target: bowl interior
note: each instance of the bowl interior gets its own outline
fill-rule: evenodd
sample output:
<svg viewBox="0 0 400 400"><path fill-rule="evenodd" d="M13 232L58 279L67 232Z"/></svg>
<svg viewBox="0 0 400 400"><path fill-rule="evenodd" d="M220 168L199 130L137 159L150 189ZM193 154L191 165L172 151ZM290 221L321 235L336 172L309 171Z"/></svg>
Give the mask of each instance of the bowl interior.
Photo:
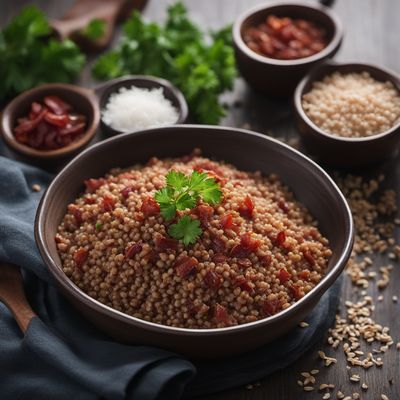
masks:
<svg viewBox="0 0 400 400"><path fill-rule="evenodd" d="M23 93L14 99L6 108L3 113L2 120L2 130L6 141L16 150L26 154L41 157L51 157L60 155L71 152L80 147L90 139L97 127L99 120L99 112L97 107L88 90L82 89L73 85L61 84L46 84ZM70 145L54 150L38 150L17 142L14 137L13 130L17 124L17 119L29 115L32 102L43 102L43 98L48 95L56 95L71 105L73 110L86 116L87 120L87 124L86 131L80 139L73 141Z"/></svg>
<svg viewBox="0 0 400 400"><path fill-rule="evenodd" d="M281 143L260 134L229 128L187 125L165 127L116 136L89 148L78 156L57 176L48 189L39 208L36 221L36 238L42 254L51 272L62 286L86 302L96 302L84 296L80 291L63 273L54 238L59 224L65 213L68 203L72 202L83 189L83 180L102 176L109 170L117 166L124 167L146 162L150 157L169 157L180 156L190 153L195 146L201 148L204 155L217 160L225 160L241 169L251 171L260 170L263 174L277 173L295 194L296 198L304 204L318 221L320 230L329 239L333 254L329 262L327 275L323 279L306 297L316 291L322 293L330 286L344 267L344 263L351 251L352 237L352 222L349 209L342 195L333 182L323 170L300 153ZM151 325L145 322L126 316L131 322ZM287 310L298 305L303 299ZM104 313L113 313L109 309ZM165 327L173 330L178 328Z"/></svg>
<svg viewBox="0 0 400 400"><path fill-rule="evenodd" d="M294 104L303 120L317 132L334 140L352 142L362 142L371 141L386 135L387 134L396 131L400 126L400 120L388 130L378 134L366 137L358 138L342 137L333 135L320 129L306 114L302 106L302 97L312 89L314 82L321 81L324 77L336 72L343 73L341 74L368 72L375 80L383 82L391 82L400 96L400 78L393 73L371 64L357 63L337 64L332 62L328 62L319 66L312 70L308 76L301 82L295 92Z"/></svg>
<svg viewBox="0 0 400 400"><path fill-rule="evenodd" d="M256 10L255 12L249 14L243 20L240 27L240 32L241 38L244 44L244 34L247 29L258 25L266 20L267 16L272 15L280 17L288 17L296 19L304 19L313 22L326 29L326 35L328 44L326 48L312 56L296 60L278 60L282 62L295 62L299 60L303 60L313 58L320 55L324 55L336 33L337 33L337 23L333 20L332 16L322 9L316 8L309 6L297 4L278 4ZM265 56L260 56L269 60L275 60ZM249 51L254 52L252 50L248 49Z"/></svg>
<svg viewBox="0 0 400 400"><path fill-rule="evenodd" d="M125 76L127 77L118 78L107 82L104 86L100 86L98 90L100 110L102 111L108 102L111 94L116 93L122 88L131 88L132 86L147 89L162 88L164 97L170 101L179 114L176 123L182 123L186 120L188 112L186 102L181 92L168 81L159 78L147 76ZM122 132L108 125L101 119L102 125L108 133L115 134L121 134Z"/></svg>

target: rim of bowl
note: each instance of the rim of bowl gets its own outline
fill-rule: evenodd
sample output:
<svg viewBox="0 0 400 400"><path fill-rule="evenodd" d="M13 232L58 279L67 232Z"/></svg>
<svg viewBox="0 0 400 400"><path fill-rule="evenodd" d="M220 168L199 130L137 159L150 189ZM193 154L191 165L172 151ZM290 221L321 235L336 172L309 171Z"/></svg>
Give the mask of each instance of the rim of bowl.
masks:
<svg viewBox="0 0 400 400"><path fill-rule="evenodd" d="M171 82L165 79L150 75L125 75L125 76L113 79L102 84L95 88L95 92L100 93L98 94L100 113L100 119L102 124L111 132L116 135L124 134L129 132L119 130L112 127L103 120L102 113L104 107L108 102L109 98L113 93L117 93L119 89L113 90L113 86L116 86L121 83L133 81L131 86L135 86L135 82L146 81L154 84L154 88L160 87L169 92L175 98L178 105L177 109L178 113L178 119L174 123L166 125L161 125L164 126L182 124L187 120L189 112L187 102L182 92ZM157 128L156 126L148 128L149 129Z"/></svg>
<svg viewBox="0 0 400 400"><path fill-rule="evenodd" d="M235 21L232 29L233 39L242 52L251 58L259 62L266 64L270 64L280 66L289 66L300 65L314 62L327 56L339 45L343 37L344 30L341 21L333 12L323 5L316 6L314 4L304 3L276 2L266 5L256 6L242 13ZM331 21L334 28L333 37L325 48L316 54L307 57L291 60L280 60L260 55L250 49L244 41L241 34L241 28L245 20L254 14L260 11L267 11L278 6L291 6L295 8L311 9L325 14Z"/></svg>
<svg viewBox="0 0 400 400"><path fill-rule="evenodd" d="M1 130L4 141L14 150L27 156L42 159L51 159L66 156L77 151L88 143L94 136L100 122L100 111L93 92L89 89L66 83L48 83L36 87L23 92L13 99L5 108L1 116ZM15 113L14 109L17 109L21 101L34 95L37 93L48 89L60 89L72 92L82 97L89 103L92 110L92 122L87 127L81 138L72 142L68 145L57 149L49 150L41 150L19 143L14 136L11 118L11 112ZM72 105L75 109L75 104Z"/></svg>
<svg viewBox="0 0 400 400"><path fill-rule="evenodd" d="M228 334L233 332L251 330L256 326L267 324L273 320L278 322L285 319L288 315L295 314L302 304L308 302L312 297L324 292L333 284L343 270L352 250L354 238L354 229L351 211L344 196L332 178L316 163L300 152L276 139L258 133L243 129L208 125L194 125L188 124L155 128L113 136L86 149L79 154L60 171L50 184L42 197L36 212L34 233L37 246L42 257L53 278L76 299L80 302L84 302L88 307L108 316L132 325L138 325L144 328L161 333L169 334L206 336ZM173 129L193 129L225 131L227 135L231 131L273 142L293 153L304 162L312 166L315 172L324 178L334 190L341 202L347 224L346 229L346 240L339 259L331 269L313 289L302 298L286 309L274 315L252 322L229 327L206 329L183 328L163 325L137 318L114 309L96 300L85 293L66 276L61 267L50 257L45 245L45 210L51 201L50 194L58 181L76 161L95 153L97 148L106 147L110 141L123 141L125 137L132 135L150 135L154 131Z"/></svg>
<svg viewBox="0 0 400 400"><path fill-rule="evenodd" d="M363 71L369 73L368 68L372 68L378 70L388 77L387 80L391 82L400 96L400 76L393 71L389 69L381 67L375 64L358 62L353 62L340 63L334 62L327 62L317 66L300 81L294 92L294 104L297 111L303 121L317 133L330 139L339 142L361 143L374 141L393 133L400 127L400 117L397 123L387 130L380 133L364 137L348 137L333 135L323 130L311 120L305 112L301 103L302 98L305 93L304 89L307 84L312 84L317 81L319 81L329 74L340 71L340 68L345 67L355 68L362 67L368 67ZM319 70L327 67L331 67L335 70L325 73L321 78L315 79L311 79ZM352 72L361 72L356 69Z"/></svg>

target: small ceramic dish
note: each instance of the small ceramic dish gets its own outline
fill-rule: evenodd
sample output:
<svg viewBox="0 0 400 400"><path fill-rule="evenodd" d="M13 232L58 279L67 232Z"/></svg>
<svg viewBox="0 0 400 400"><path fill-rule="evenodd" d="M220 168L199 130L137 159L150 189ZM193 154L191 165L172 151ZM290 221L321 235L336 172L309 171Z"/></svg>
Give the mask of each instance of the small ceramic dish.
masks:
<svg viewBox="0 0 400 400"><path fill-rule="evenodd" d="M311 90L313 83L320 80L336 71L344 74L354 72L367 72L376 80L385 82L390 81L400 93L400 77L390 71L371 64L359 63L353 63L339 64L331 62L327 62L311 71L299 84L295 90L294 99L294 104L295 116L299 133L302 135L305 144L312 154L319 158L320 162L331 166L356 168L380 162L393 156L397 153L400 142L400 121L387 131L371 136L359 138L342 137L330 134L324 131L315 124L307 115L303 109L301 102L303 95Z"/></svg>
<svg viewBox="0 0 400 400"><path fill-rule="evenodd" d="M315 163L299 152L276 140L261 134L234 128L199 125L178 125L151 129L114 136L85 150L70 162L54 179L43 196L36 215L35 234L37 244L43 259L60 290L84 317L102 330L123 343L155 346L178 352L191 357L205 357L212 358L242 353L258 347L282 335L294 327L310 313L321 297L335 281L343 270L351 253L353 238L353 224L350 210L345 199L332 179ZM68 206L82 191L84 179L101 177L112 168L119 167L123 168L139 163L144 163L154 156L161 158L182 156L191 152L195 146L201 148L205 156L231 163L245 171L260 171L265 174L275 173L288 185L299 201L303 203L318 222L319 229L328 238L332 252L325 276L312 290L290 307L273 316L246 324L216 329L192 329L167 326L139 319L116 310L90 297L71 281L63 271L54 236Z"/></svg>
<svg viewBox="0 0 400 400"><path fill-rule="evenodd" d="M93 91L74 85L58 83L51 83L42 85L22 93L11 101L5 108L1 117L1 129L5 143L14 151L30 159L49 160L69 158L76 154L88 144L93 137L99 124L100 118L100 113L97 99ZM42 102L44 97L49 95L55 95L67 102L73 107L75 111L84 115L87 119L87 125L86 130L80 138L61 148L50 150L44 150L36 149L16 141L13 131L19 118L26 116L29 112L32 102Z"/></svg>
<svg viewBox="0 0 400 400"><path fill-rule="evenodd" d="M160 78L149 76L126 76L114 79L107 82L96 88L95 91L96 95L99 99L100 110L103 110L107 103L111 94L118 92L120 88L129 88L133 86L135 87L149 89L158 88L162 88L165 98L168 99L178 112L178 118L175 124L181 124L185 122L188 116L188 107L185 98L179 89L178 89L168 81ZM108 125L101 118L101 126L104 132L110 135L125 133L115 129Z"/></svg>
<svg viewBox="0 0 400 400"><path fill-rule="evenodd" d="M292 95L297 84L312 67L326 59L334 56L341 45L343 34L342 25L337 17L326 7L322 5L313 5L306 3L276 3L256 7L247 11L237 18L233 26L232 35L237 65L244 79L256 90L277 97L287 97ZM328 44L322 51L308 57L291 60L279 60L258 54L249 48L243 39L243 35L247 28L255 26L264 21L269 14L281 17L301 18L318 24L327 30Z"/></svg>
<svg viewBox="0 0 400 400"><path fill-rule="evenodd" d="M126 76L107 81L92 89L85 88L74 85L58 83L45 84L24 92L11 101L5 108L1 117L1 129L5 143L13 150L27 159L42 162L63 162L75 155L90 143L98 128L101 118L101 111L107 102L110 95L116 92L122 87L129 87L134 86L142 88L162 88L164 95L178 111L179 116L176 122L180 124L185 122L188 116L188 106L182 93L168 81L150 76ZM42 101L46 95L56 95L72 105L75 111L85 115L87 119L87 127L85 132L79 139L64 147L53 150L41 150L19 143L15 138L13 131L19 118L28 114L33 101ZM101 126L105 133L114 135L121 133L107 125L102 121Z"/></svg>

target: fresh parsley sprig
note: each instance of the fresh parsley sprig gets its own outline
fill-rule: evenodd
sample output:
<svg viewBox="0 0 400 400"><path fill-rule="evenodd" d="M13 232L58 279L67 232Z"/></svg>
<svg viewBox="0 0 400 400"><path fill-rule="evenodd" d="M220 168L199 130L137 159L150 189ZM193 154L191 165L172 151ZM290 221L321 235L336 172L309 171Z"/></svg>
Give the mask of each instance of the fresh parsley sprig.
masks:
<svg viewBox="0 0 400 400"><path fill-rule="evenodd" d="M181 172L170 170L166 177L166 187L157 191L154 197L160 206L161 213L167 221L171 220L176 216L176 212L194 208L199 199L210 204L217 204L221 201L222 192L218 184L215 179L202 172L194 171L188 176ZM195 242L202 232L199 221L186 215L173 224L169 228L168 233L173 237L177 239L182 240L185 245Z"/></svg>

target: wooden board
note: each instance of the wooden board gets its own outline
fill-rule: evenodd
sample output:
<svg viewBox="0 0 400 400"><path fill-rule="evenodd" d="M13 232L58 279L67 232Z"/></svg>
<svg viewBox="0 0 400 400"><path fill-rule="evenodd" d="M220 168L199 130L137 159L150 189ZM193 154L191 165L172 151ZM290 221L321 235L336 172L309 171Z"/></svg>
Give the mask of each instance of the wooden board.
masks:
<svg viewBox="0 0 400 400"><path fill-rule="evenodd" d="M362 400L381 400L381 393L385 393L391 400L400 400L400 352L392 351L384 357L385 363L381 369L371 368L366 375L362 369L360 373L362 378L369 386L367 393L361 393L360 385L349 382L342 351L338 351L332 354L339 359L338 365L326 368L318 361L316 351L322 349L331 355L332 351L325 343L321 343L293 365L263 380L259 386L251 390L241 388L207 397L207 400L278 400L307 399L314 400L323 398L320 392L305 393L297 386L296 382L301 371L308 371L317 366L320 370L318 382L332 383L346 394L360 391ZM341 18L345 27L345 38L341 49L336 58L340 61L351 61L355 60L375 63L400 72L400 53L399 48L400 26L398 19L400 12L400 0L337 0L335 10ZM277 137L292 138L298 137L293 121L290 103L285 101L272 101L251 91L242 80L238 80L234 92L223 97L229 105L240 99L243 107L230 107L228 116L221 122L226 125L241 127L250 125L252 129ZM191 14L202 26L216 28L233 21L242 11L260 3L260 0L207 0L201 1L185 0ZM384 293L384 301L378 304L375 316L379 323L391 326L391 332L395 342L400 341L400 304L394 304L391 299L394 294L400 296L400 268L398 261L393 263L395 267L392 273L389 286ZM382 168L387 177L387 186L394 188L400 196L400 158ZM39 0L35 2L52 17L60 16L72 4L72 0L60 0L51 2ZM145 10L145 16L160 22L165 14L167 0L151 0ZM20 7L29 1L15 0L1 3L0 26L4 24ZM346 278L342 299L356 300L357 296ZM89 86L93 84L88 67L82 75L81 83ZM376 299L377 293L371 288L368 292ZM376 258L374 268L379 268L380 259ZM393 384L389 383L389 378L393 378Z"/></svg>

